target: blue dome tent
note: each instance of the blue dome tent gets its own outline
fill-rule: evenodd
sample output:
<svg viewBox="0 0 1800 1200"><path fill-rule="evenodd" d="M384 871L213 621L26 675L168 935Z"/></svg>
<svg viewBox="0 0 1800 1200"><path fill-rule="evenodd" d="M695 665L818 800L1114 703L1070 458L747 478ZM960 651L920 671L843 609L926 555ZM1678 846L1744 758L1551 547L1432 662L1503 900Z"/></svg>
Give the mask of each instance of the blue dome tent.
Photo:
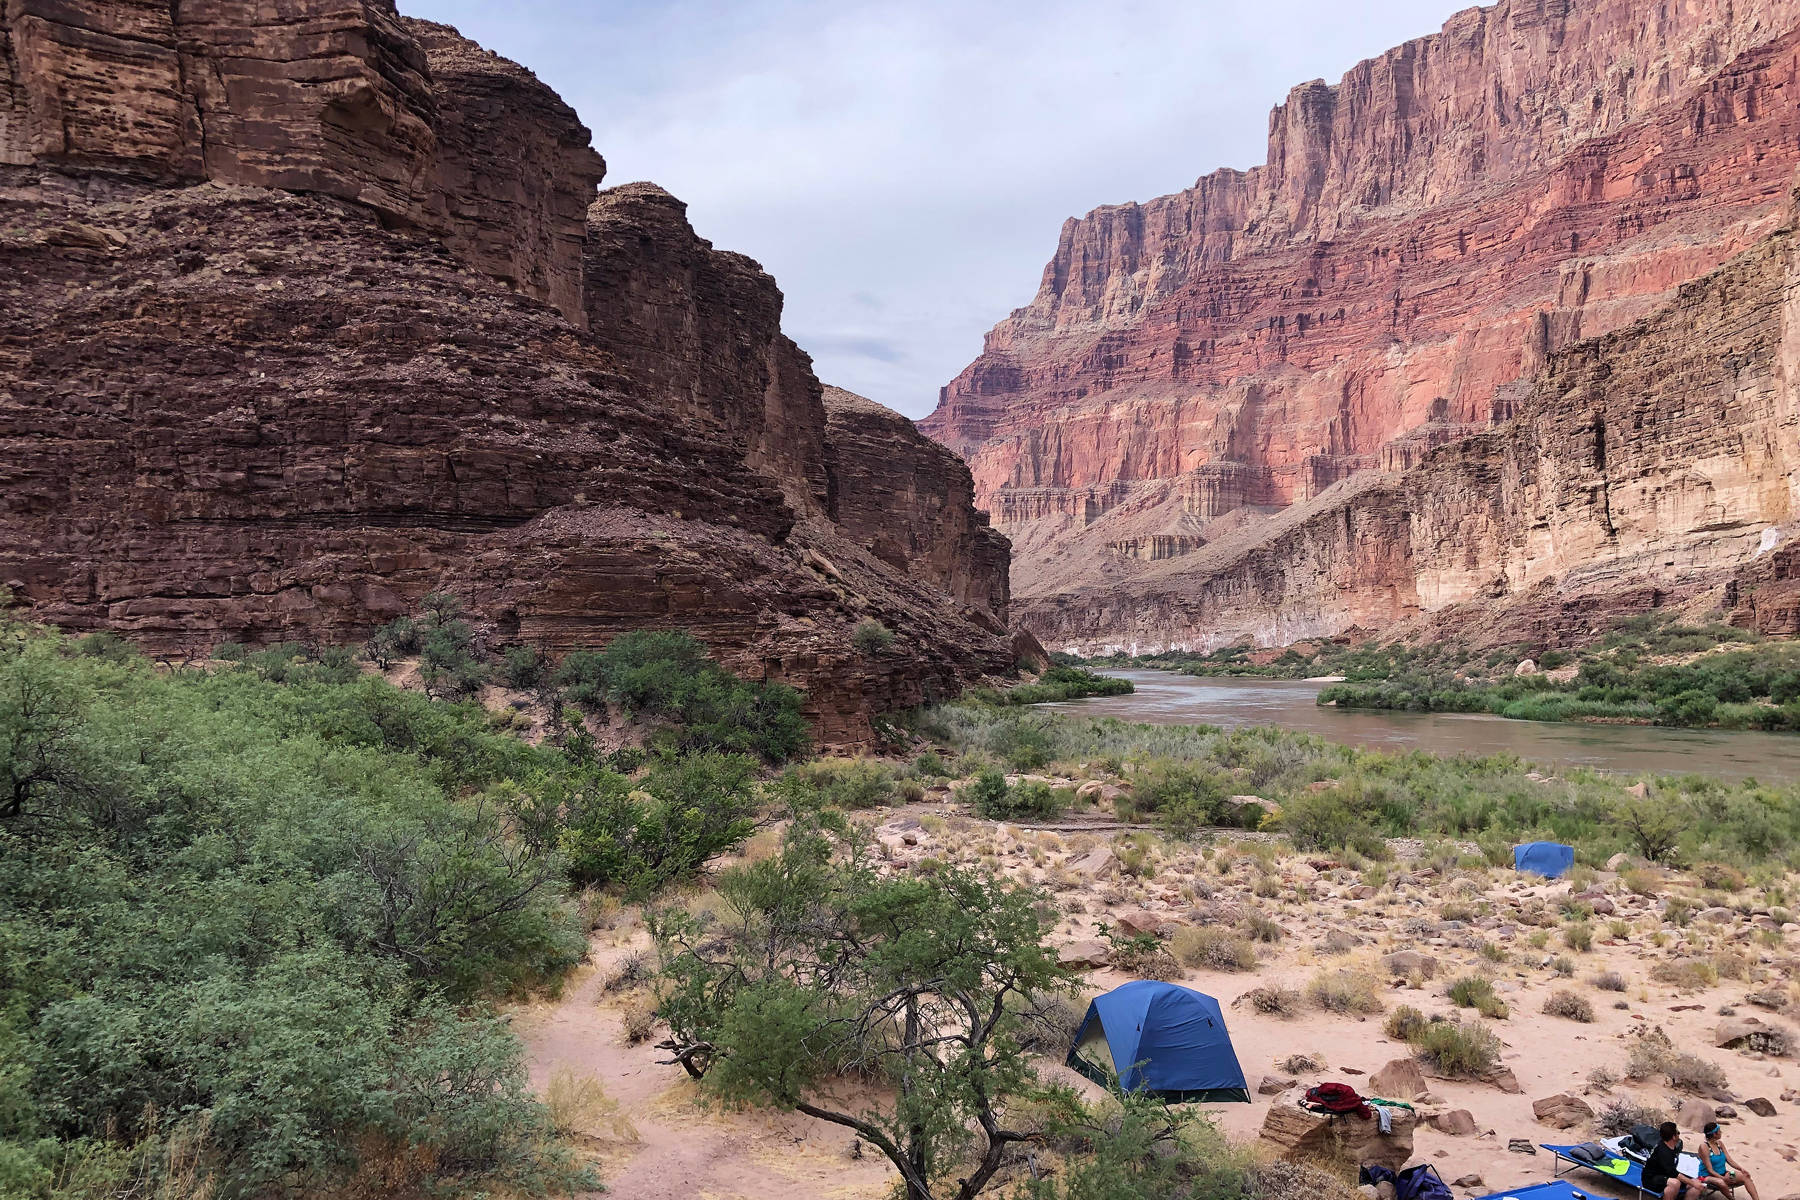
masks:
<svg viewBox="0 0 1800 1200"><path fill-rule="evenodd" d="M1574 852L1571 846L1552 842L1533 842L1516 846L1514 850L1515 870L1532 873L1550 878L1560 878L1570 870L1574 863Z"/></svg>
<svg viewBox="0 0 1800 1200"><path fill-rule="evenodd" d="M1067 1064L1094 1081L1108 1086L1115 1071L1121 1087L1129 1091L1145 1091L1171 1102L1252 1102L1217 1000L1184 987L1159 981L1132 981L1093 999L1068 1053Z"/></svg>

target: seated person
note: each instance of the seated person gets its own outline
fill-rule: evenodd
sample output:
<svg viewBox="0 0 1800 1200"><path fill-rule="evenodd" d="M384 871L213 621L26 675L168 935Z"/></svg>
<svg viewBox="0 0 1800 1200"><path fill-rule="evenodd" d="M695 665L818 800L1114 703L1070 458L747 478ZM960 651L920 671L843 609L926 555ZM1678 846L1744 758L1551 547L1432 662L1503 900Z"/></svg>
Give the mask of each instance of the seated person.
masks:
<svg viewBox="0 0 1800 1200"><path fill-rule="evenodd" d="M1648 1157L1642 1172L1642 1188L1666 1200L1699 1200L1708 1190L1705 1184L1694 1178L1680 1174L1679 1167L1681 1145L1678 1126L1671 1121L1662 1123L1658 1130L1661 1140Z"/></svg>
<svg viewBox="0 0 1800 1200"><path fill-rule="evenodd" d="M1704 1128L1705 1141L1699 1153L1702 1166L1701 1181L1711 1190L1731 1196L1736 1188L1743 1187L1751 1200L1760 1200L1751 1175L1740 1168L1727 1152L1722 1141L1722 1130L1717 1122L1710 1122Z"/></svg>

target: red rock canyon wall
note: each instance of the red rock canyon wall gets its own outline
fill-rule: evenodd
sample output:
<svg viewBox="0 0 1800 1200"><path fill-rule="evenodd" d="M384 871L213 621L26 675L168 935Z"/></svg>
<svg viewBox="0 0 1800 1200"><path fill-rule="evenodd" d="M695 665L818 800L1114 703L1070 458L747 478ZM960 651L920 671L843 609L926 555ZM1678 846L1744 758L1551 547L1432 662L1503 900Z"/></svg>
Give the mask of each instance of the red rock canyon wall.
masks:
<svg viewBox="0 0 1800 1200"><path fill-rule="evenodd" d="M1622 0L1506 0L1454 15L1441 31L1356 66L1335 86L1303 84L1272 115L1266 165L1213 173L1178 195L1097 210L1066 224L1035 299L990 331L983 355L948 386L924 428L970 461L978 498L1015 543L1014 590L1032 614L1056 596L1110 624L1087 631L1094 640L1127 637L1136 626L1123 589L1147 570L1134 547L1158 536L1203 579L1210 545L1229 558L1255 525L1364 471L1403 472L1444 444L1510 419L1532 378L1559 349L1629 326L1781 224L1800 152L1800 1L1627 3ZM1359 604L1347 603L1291 619L1296 628L1342 623Z"/></svg>
<svg viewBox="0 0 1800 1200"><path fill-rule="evenodd" d="M870 715L946 693L1013 662L1006 626L1006 547L968 506L967 471L903 421L876 423L834 448L811 363L780 331L781 294L755 264L698 239L675 200L642 184L593 195L604 167L571 110L520 67L382 4L319 0L248 4L12 0L0 32L0 579L40 617L78 629L114 628L163 653L194 653L220 640L357 639L440 586L462 593L496 636L566 650L636 627L691 627L737 669L802 685L826 744L866 740ZM916 489L962 511L893 510L890 541L872 549L862 515L890 486L873 472L884 461L905 461ZM895 631L895 649L872 657L853 650L849 634L865 618Z"/></svg>

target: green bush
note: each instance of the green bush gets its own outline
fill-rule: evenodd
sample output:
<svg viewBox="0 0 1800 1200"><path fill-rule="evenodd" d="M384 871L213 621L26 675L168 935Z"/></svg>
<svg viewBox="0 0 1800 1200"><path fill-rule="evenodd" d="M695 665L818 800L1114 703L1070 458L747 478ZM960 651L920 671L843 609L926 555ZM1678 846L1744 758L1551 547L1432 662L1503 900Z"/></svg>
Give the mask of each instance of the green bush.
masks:
<svg viewBox="0 0 1800 1200"><path fill-rule="evenodd" d="M1051 820L1063 814L1068 807L1065 794L1040 781L1023 781L1016 785L1008 785L1002 772L996 768L987 768L980 772L968 789L975 814L990 820Z"/></svg>
<svg viewBox="0 0 1800 1200"><path fill-rule="evenodd" d="M602 650L573 651L563 659L550 679L566 699L590 711L601 711L607 702L619 706L628 717L647 717L667 722L673 748L684 751L754 754L771 763L782 763L803 753L810 741L799 692L780 682L748 683L707 657L705 645L682 631L638 631L620 635Z"/></svg>
<svg viewBox="0 0 1800 1200"><path fill-rule="evenodd" d="M1186 763L1159 762L1134 776L1132 783L1132 802L1139 811L1153 814L1163 826L1176 836L1188 836L1204 827L1224 823L1227 778L1221 772Z"/></svg>
<svg viewBox="0 0 1800 1200"><path fill-rule="evenodd" d="M0 823L0 1168L8 1195L47 1194L53 1180L81 1165L97 1194L131 1195L172 1139L192 1136L194 1114L209 1114L199 1165L219 1195L324 1194L344 1179L366 1146L386 1146L417 1168L416 1189L547 1170L545 1113L529 1094L519 1045L487 1000L557 978L584 953L583 933L560 900L562 864L528 829L531 809L504 782L562 771L557 755L491 732L480 710L435 702L372 678L331 681L338 657L269 653L264 669L158 670L146 661L80 653L55 636L28 632L0 643Z"/></svg>
<svg viewBox="0 0 1800 1200"><path fill-rule="evenodd" d="M1484 1016L1496 1018L1505 1018L1509 1011L1503 1000L1498 996L1490 979L1479 975L1469 975L1460 978L1452 983L1448 991L1449 998L1459 1007L1475 1009Z"/></svg>
<svg viewBox="0 0 1800 1200"><path fill-rule="evenodd" d="M791 807L832 808L855 811L891 804L898 799L896 778L889 768L871 759L859 758L852 760L818 760L790 767L776 785L776 791Z"/></svg>
<svg viewBox="0 0 1800 1200"><path fill-rule="evenodd" d="M638 783L600 768L568 776L545 801L567 812L556 845L567 860L571 881L580 886L615 888L638 898L689 874L711 858L741 843L754 830L756 761L743 755L700 754L654 760L646 777Z"/></svg>
<svg viewBox="0 0 1800 1200"><path fill-rule="evenodd" d="M889 650L894 644L894 633L880 622L872 619L865 619L857 624L852 633L852 644L857 651L866 656L875 657Z"/></svg>
<svg viewBox="0 0 1800 1200"><path fill-rule="evenodd" d="M508 647L502 656L501 677L505 685L516 690L528 691L537 689L548 677L550 670L549 660L537 646L522 646Z"/></svg>

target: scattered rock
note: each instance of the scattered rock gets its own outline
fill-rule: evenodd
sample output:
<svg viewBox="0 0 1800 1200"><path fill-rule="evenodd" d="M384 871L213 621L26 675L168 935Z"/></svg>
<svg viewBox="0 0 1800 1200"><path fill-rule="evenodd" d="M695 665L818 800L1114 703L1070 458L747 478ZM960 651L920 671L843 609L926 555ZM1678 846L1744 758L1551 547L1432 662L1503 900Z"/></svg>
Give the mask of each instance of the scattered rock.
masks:
<svg viewBox="0 0 1800 1200"><path fill-rule="evenodd" d="M1097 968L1106 966L1111 960L1111 949L1106 943L1099 941L1085 941L1062 947L1058 953L1059 965L1066 968Z"/></svg>
<svg viewBox="0 0 1800 1200"><path fill-rule="evenodd" d="M1761 1117L1773 1117L1776 1113L1775 1107L1771 1101L1764 1097L1757 1097L1745 1101L1745 1107L1750 1111Z"/></svg>
<svg viewBox="0 0 1800 1200"><path fill-rule="evenodd" d="M1483 1177L1477 1173L1469 1173L1454 1179L1454 1187L1479 1188L1485 1186Z"/></svg>
<svg viewBox="0 0 1800 1200"><path fill-rule="evenodd" d="M1594 1110L1584 1101L1566 1092L1535 1100L1532 1106L1535 1120L1558 1129L1566 1129L1585 1124L1594 1117Z"/></svg>
<svg viewBox="0 0 1800 1200"><path fill-rule="evenodd" d="M1512 1152L1535 1155L1536 1151L1536 1144L1530 1139L1513 1138L1508 1141L1508 1150Z"/></svg>
<svg viewBox="0 0 1800 1200"><path fill-rule="evenodd" d="M1433 956L1412 950L1403 950L1386 955L1382 960L1384 968L1392 975L1401 976L1410 976L1417 973L1428 979L1435 978L1438 967L1438 960Z"/></svg>
<svg viewBox="0 0 1800 1200"><path fill-rule="evenodd" d="M1291 1078L1285 1079L1270 1075L1262 1078L1257 1087L1257 1094L1267 1096L1277 1095L1296 1086L1299 1081Z"/></svg>
<svg viewBox="0 0 1800 1200"><path fill-rule="evenodd" d="M1471 1113L1465 1109L1454 1109L1438 1115L1430 1122L1439 1132L1452 1136L1474 1136L1480 1131Z"/></svg>
<svg viewBox="0 0 1800 1200"><path fill-rule="evenodd" d="M1109 874L1116 868L1117 860L1111 849L1105 846L1095 846L1079 857L1068 862L1068 869L1077 873L1095 877L1099 877Z"/></svg>

